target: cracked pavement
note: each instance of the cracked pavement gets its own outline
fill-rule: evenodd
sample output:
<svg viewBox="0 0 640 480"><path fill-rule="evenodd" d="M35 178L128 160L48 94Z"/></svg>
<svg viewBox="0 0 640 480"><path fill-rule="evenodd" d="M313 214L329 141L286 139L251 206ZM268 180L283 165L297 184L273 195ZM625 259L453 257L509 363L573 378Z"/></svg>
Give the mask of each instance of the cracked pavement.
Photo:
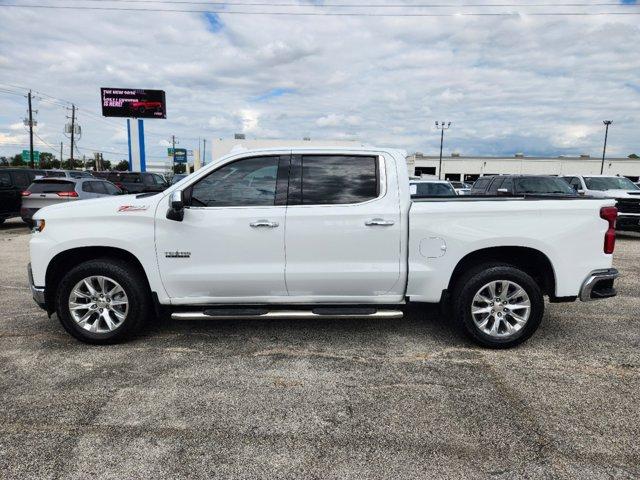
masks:
<svg viewBox="0 0 640 480"><path fill-rule="evenodd" d="M129 344L101 347L79 344L32 302L26 281L28 230L15 220L0 226L0 295L3 315L0 319L0 478L239 478L364 478L640 478L640 410L636 402L640 387L640 235L619 238L614 263L622 271L617 298L599 302L549 305L540 329L528 343L509 351L489 351L473 346L438 316L436 308L412 308L403 320L263 320L157 323Z"/></svg>

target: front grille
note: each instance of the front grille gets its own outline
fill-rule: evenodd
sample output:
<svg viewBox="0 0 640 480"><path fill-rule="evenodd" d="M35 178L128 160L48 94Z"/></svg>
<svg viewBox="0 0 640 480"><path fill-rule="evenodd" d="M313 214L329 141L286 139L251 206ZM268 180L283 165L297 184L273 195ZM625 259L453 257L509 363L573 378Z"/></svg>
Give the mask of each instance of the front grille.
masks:
<svg viewBox="0 0 640 480"><path fill-rule="evenodd" d="M640 213L640 199L617 199L617 206L619 213Z"/></svg>

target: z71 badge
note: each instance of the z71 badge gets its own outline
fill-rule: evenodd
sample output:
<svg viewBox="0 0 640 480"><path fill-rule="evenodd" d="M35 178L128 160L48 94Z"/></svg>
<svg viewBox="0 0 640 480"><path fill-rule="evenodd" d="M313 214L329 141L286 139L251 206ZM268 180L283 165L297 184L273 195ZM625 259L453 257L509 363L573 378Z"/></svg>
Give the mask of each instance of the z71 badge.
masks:
<svg viewBox="0 0 640 480"><path fill-rule="evenodd" d="M123 205L119 207L117 211L120 213L126 212L145 211L149 208L148 205Z"/></svg>

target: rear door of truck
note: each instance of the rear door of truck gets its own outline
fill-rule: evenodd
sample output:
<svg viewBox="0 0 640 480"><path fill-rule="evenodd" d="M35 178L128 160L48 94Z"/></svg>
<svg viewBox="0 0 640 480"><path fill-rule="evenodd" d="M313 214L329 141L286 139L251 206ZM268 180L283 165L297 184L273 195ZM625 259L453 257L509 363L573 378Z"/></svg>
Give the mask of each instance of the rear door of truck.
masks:
<svg viewBox="0 0 640 480"><path fill-rule="evenodd" d="M286 223L286 282L289 295L308 297L320 300L330 297L347 301L404 293L398 291L400 273L402 230L398 195L397 176L388 174L384 155L362 154L324 154L293 155L290 179Z"/></svg>

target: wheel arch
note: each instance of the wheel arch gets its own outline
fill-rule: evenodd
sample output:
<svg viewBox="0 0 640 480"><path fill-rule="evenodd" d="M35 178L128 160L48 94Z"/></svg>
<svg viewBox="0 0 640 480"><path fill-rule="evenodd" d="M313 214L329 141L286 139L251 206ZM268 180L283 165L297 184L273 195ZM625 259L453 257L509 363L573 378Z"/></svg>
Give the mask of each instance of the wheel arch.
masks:
<svg viewBox="0 0 640 480"><path fill-rule="evenodd" d="M518 268L529 274L540 286L544 294L555 298L556 284L556 276L550 259L541 251L531 247L515 246L501 246L480 249L467 254L458 262L452 273L448 286L448 291L451 292L457 282L466 271L480 264L492 262L499 262L508 264Z"/></svg>
<svg viewBox="0 0 640 480"><path fill-rule="evenodd" d="M149 278L142 264L136 256L130 252L124 249L116 247L100 246L92 246L90 247L79 247L73 248L60 252L53 257L47 266L45 277L45 301L47 312L52 313L55 309L55 302L56 288L50 288L53 286L57 286L64 273L85 261L100 259L120 259L140 272L145 280L147 289L151 292Z"/></svg>

